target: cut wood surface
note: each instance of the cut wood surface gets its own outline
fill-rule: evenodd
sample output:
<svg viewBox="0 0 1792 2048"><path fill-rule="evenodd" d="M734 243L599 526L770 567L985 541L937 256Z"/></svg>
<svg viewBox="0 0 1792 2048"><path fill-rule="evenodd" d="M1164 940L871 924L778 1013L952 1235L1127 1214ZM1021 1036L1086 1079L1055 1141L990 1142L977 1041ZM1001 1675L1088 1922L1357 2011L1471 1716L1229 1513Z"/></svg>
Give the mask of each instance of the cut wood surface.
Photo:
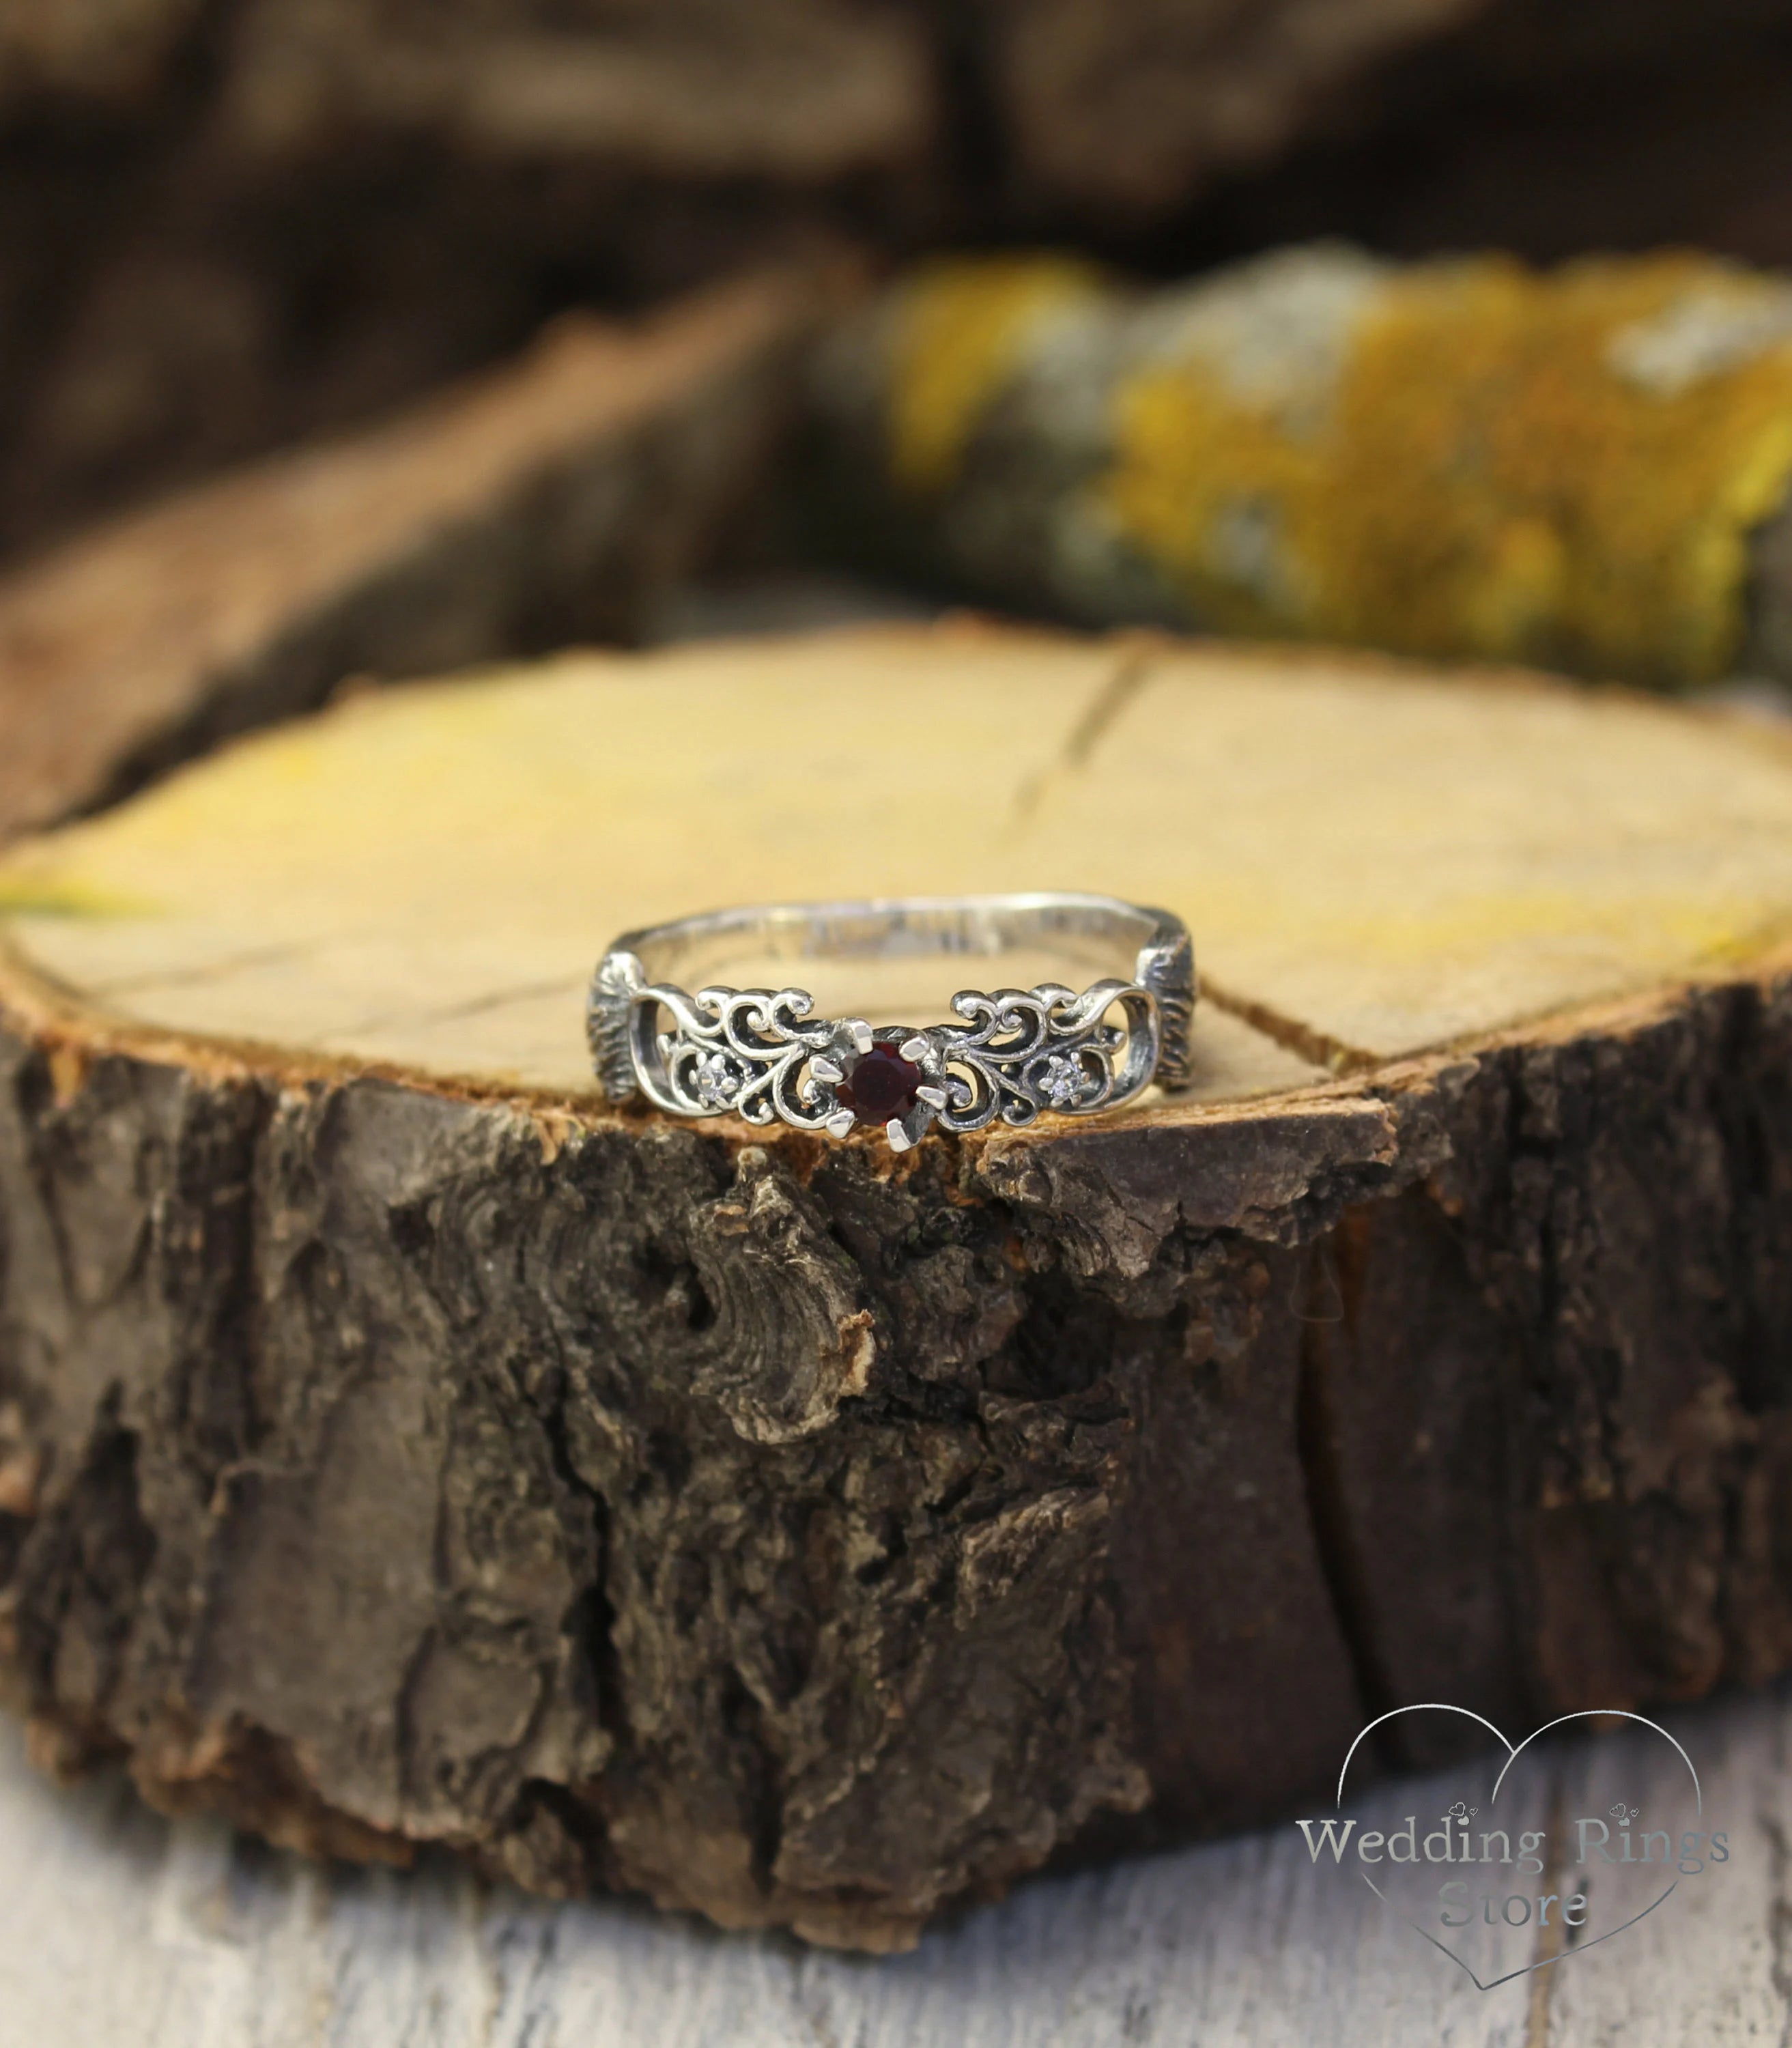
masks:
<svg viewBox="0 0 1792 2048"><path fill-rule="evenodd" d="M347 674L428 672L524 645L636 630L656 596L699 564L716 529L756 483L785 416L794 353L817 319L824 291L814 276L790 272L754 276L688 300L636 326L568 318L523 357L361 435L270 460L87 535L0 580L0 838L104 800L222 735L314 706Z"/></svg>
<svg viewBox="0 0 1792 2048"><path fill-rule="evenodd" d="M1685 976L1720 976L1792 943L1792 745L1753 723L1509 678L1464 685L1343 658L1003 633L970 626L723 643L628 658L587 654L350 701L325 718L241 746L137 803L16 853L0 875L0 897L27 957L71 987L156 1026L578 1096L594 1091L576 1004L602 944L619 931L731 902L1040 886L1084 887L1173 906L1196 930L1209 999L1195 1102L1395 1058ZM881 1006L948 994L928 963L895 962ZM849 1000L866 968L816 965L816 995ZM736 976L789 972L746 959Z"/></svg>
<svg viewBox="0 0 1792 2048"><path fill-rule="evenodd" d="M1360 1722L1391 1701L1442 1697L1502 1719L1695 1695L1792 1662L1792 1297L1780 1255L1792 1217L1792 749L1761 726L1517 676L1441 677L1352 657L1055 637L966 624L596 656L358 697L184 770L112 813L17 847L0 870L6 1088L0 1095L0 1652L48 1762L119 1751L161 1804L214 1806L287 1843L395 1859L433 1841L549 1893L605 1883L834 1942L900 1945L943 1900L990 1893L1052 1858L1263 1819L1325 1785ZM1115 1115L887 1151L607 1108L583 1068L580 994L596 952L621 928L734 900L1047 886L1108 890L1183 912L1205 976L1192 1090ZM918 988L882 986L877 1003L917 1023Z"/></svg>

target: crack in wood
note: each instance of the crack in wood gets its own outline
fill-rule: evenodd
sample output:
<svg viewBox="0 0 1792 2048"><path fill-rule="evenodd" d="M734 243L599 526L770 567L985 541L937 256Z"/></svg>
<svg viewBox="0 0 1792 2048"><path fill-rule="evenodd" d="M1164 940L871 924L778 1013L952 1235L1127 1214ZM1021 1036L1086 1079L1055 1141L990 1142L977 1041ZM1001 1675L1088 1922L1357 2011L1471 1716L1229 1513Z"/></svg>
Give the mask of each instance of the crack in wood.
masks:
<svg viewBox="0 0 1792 2048"><path fill-rule="evenodd" d="M1239 1018L1286 1050L1341 1078L1369 1072L1387 1063L1386 1056L1351 1045L1285 1014L1264 1003L1243 997L1215 981L1208 972L1199 968L1200 948L1197 934L1197 953L1200 999Z"/></svg>
<svg viewBox="0 0 1792 2048"><path fill-rule="evenodd" d="M1109 672L1096 686L1084 710L1072 724L1055 758L1022 779L1015 791L1011 805L1010 830L1023 832L1042 813L1049 797L1089 763L1101 739L1138 695L1150 676L1159 642L1157 636L1127 633L1117 635L1115 655Z"/></svg>

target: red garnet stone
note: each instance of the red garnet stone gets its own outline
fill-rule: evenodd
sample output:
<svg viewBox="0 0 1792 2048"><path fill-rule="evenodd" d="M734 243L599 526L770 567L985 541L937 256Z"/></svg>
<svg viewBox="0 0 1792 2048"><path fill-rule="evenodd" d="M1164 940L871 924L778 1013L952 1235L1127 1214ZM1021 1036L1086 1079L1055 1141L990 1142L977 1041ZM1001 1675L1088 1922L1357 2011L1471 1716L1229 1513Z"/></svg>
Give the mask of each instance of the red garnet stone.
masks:
<svg viewBox="0 0 1792 2048"><path fill-rule="evenodd" d="M921 1068L902 1057L894 1046L879 1043L851 1061L845 1079L836 1086L837 1100L863 1121L882 1124L905 1115L916 1105L918 1088L925 1084L925 1076Z"/></svg>

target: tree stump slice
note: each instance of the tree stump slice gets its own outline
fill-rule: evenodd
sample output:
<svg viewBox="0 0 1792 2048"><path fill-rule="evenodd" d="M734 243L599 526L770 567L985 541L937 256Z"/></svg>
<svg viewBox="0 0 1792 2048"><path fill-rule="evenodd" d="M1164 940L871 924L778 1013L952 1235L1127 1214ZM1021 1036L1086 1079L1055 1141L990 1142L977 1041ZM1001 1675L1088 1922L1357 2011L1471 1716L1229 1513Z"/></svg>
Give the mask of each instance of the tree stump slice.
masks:
<svg viewBox="0 0 1792 2048"><path fill-rule="evenodd" d="M216 754L111 812L17 846L0 869L0 1666L52 1765L121 1751L158 1805L208 1807L310 1850L400 1859L432 1842L550 1895L605 1885L848 1946L902 1946L941 1903L993 1892L1049 1860L1249 1823L1322 1794L1357 1728L1387 1705L1444 1698L1500 1720L1695 1696L1792 1662L1792 1286L1782 1254L1792 1217L1792 747L1747 721L1506 675L1444 677L1368 658L1012 631L972 623L595 655L366 695ZM727 901L1029 886L1107 890L1182 911L1204 972L1193 1088L1108 1116L927 1142L912 1154L608 1107L584 1069L581 992L615 931ZM873 1007L918 1023L944 1002L891 976Z"/></svg>

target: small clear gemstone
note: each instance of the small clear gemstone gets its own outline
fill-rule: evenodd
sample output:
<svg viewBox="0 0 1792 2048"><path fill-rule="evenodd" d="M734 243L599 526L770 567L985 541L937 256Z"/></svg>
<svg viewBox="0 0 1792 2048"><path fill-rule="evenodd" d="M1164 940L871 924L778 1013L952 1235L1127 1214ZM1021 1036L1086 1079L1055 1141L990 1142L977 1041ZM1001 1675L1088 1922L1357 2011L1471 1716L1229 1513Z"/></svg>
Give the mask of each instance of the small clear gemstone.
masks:
<svg viewBox="0 0 1792 2048"><path fill-rule="evenodd" d="M1086 1079L1080 1062L1072 1056L1056 1053L1047 1059L1038 1076L1040 1091L1053 1107L1062 1111L1072 1106L1084 1092Z"/></svg>
<svg viewBox="0 0 1792 2048"><path fill-rule="evenodd" d="M720 1111L735 1103L746 1080L745 1070L738 1061L718 1050L708 1054L697 1065L694 1077L695 1089L700 1103L706 1108Z"/></svg>

